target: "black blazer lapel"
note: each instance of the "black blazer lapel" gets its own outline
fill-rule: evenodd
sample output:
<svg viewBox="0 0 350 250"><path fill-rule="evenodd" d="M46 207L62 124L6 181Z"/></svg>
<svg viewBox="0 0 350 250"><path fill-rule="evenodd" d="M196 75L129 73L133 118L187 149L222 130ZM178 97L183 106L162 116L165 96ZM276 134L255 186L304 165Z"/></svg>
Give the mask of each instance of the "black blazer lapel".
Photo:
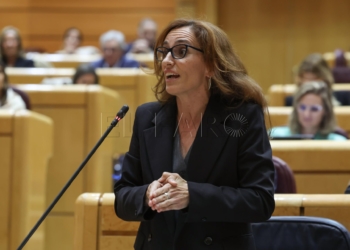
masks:
<svg viewBox="0 0 350 250"><path fill-rule="evenodd" d="M153 177L153 180L159 179L164 172L173 172L173 143L174 135L176 127L176 115L177 109L175 103L165 104L159 112L154 114L154 120L153 118L154 127L149 128L144 131L144 135L146 148ZM172 236L174 235L175 229L175 224L174 211L171 211L162 213L166 221L169 230Z"/></svg>

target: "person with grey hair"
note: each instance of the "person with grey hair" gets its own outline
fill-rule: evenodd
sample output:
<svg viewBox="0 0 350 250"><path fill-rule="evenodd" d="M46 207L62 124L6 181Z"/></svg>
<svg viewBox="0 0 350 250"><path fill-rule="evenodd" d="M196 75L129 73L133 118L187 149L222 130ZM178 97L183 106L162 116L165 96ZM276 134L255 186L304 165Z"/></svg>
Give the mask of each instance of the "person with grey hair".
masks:
<svg viewBox="0 0 350 250"><path fill-rule="evenodd" d="M157 25L155 21L149 18L144 18L139 22L137 33L138 31L138 39L129 44L126 50L127 52L134 53L152 53L153 51L157 33Z"/></svg>
<svg viewBox="0 0 350 250"><path fill-rule="evenodd" d="M139 63L136 61L129 58L124 54L126 46L124 36L122 32L114 30L111 30L101 35L100 42L101 50L103 54L103 58L98 61L92 63L91 65L95 68L110 68L114 67L129 68L135 68L139 67Z"/></svg>

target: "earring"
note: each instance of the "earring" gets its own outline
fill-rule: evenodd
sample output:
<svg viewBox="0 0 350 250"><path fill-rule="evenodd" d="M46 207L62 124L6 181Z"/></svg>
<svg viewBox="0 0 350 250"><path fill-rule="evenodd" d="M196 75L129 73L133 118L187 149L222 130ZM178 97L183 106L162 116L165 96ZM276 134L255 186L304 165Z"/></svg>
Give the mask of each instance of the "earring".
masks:
<svg viewBox="0 0 350 250"><path fill-rule="evenodd" d="M210 90L211 86L211 77L209 77L208 82L208 90Z"/></svg>

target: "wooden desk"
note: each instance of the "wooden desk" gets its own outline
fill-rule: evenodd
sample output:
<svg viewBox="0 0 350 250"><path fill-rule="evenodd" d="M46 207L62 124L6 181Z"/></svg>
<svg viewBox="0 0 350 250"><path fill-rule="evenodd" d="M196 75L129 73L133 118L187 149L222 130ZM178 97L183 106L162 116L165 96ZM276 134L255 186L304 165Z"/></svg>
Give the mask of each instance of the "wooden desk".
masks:
<svg viewBox="0 0 350 250"><path fill-rule="evenodd" d="M32 60L42 62L48 62L56 68L75 68L82 64L87 63L91 63L99 60L103 57L97 54L93 55L88 55L68 54L36 54L30 57ZM153 61L153 53L145 54L133 54L131 53L127 55L133 59L150 68L154 68Z"/></svg>
<svg viewBox="0 0 350 250"><path fill-rule="evenodd" d="M97 142L121 107L125 103L123 99L117 92L98 85L87 85L53 86L33 84L34 85L17 85L18 88L24 91L29 95L33 110L51 117L54 122L54 156L50 162L47 178L48 186L46 194L48 205L55 197ZM128 150L131 134L130 113L114 129L102 144L77 178L46 219L46 244L45 249L55 250L62 249L68 250L73 248L74 203L77 196L84 192L110 192L112 188L112 158L115 153L123 153Z"/></svg>
<svg viewBox="0 0 350 250"><path fill-rule="evenodd" d="M271 126L273 127L280 126L284 126L288 124L289 115L290 115L292 111L292 107L269 107L269 111L271 122ZM338 107L334 107L335 116L336 116L337 125L346 131L350 137L350 107L348 106L336 106ZM266 117L266 123L268 127L270 126L269 121L267 115Z"/></svg>
<svg viewBox="0 0 350 250"><path fill-rule="evenodd" d="M350 178L350 167L349 163L350 147L350 140L346 141L307 140L300 141L270 141L274 155L285 161L290 167L294 173L298 193L311 194L330 194L343 193Z"/></svg>
<svg viewBox="0 0 350 250"><path fill-rule="evenodd" d="M115 214L114 209L114 194L110 193L100 194L102 193L86 193L79 196L76 202L75 227L75 250L104 250L121 249L125 250L132 249L140 222L128 222L120 220ZM316 195L294 194L275 194L276 208L274 216L316 216L328 218L335 220L341 223L350 230L350 196L342 194L340 195Z"/></svg>
<svg viewBox="0 0 350 250"><path fill-rule="evenodd" d="M136 108L140 105L146 102L155 101L156 99L152 90L157 82L155 75L147 74L140 69L124 69L116 68L108 69L102 68L97 70L100 80L100 85L116 90L125 100L130 107L129 114L133 121ZM7 68L6 71L9 77L9 82L12 84L39 83L45 78L58 77L72 77L75 71L74 69L54 68Z"/></svg>
<svg viewBox="0 0 350 250"><path fill-rule="evenodd" d="M296 89L296 85L294 84L275 84L271 86L270 87L268 91L268 102L269 106L285 106L285 99L287 96L291 96L295 93ZM334 85L332 87L334 91L339 91L343 90L350 91L350 84L332 84Z"/></svg>
<svg viewBox="0 0 350 250"><path fill-rule="evenodd" d="M15 112L4 110L0 110L0 189L2 192L0 206L0 249L12 250L16 249L40 217L46 208L46 202L45 195L47 180L46 181L49 160L52 155L53 149L53 122L49 117L33 112L24 110ZM45 233L43 224L27 243L25 249L32 250L44 250L44 237Z"/></svg>

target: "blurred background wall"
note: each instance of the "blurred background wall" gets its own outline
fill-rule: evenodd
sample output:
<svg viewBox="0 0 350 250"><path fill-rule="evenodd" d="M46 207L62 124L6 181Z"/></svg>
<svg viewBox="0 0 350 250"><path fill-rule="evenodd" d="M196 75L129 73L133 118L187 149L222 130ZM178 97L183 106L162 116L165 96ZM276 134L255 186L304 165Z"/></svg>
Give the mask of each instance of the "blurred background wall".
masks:
<svg viewBox="0 0 350 250"><path fill-rule="evenodd" d="M136 36L137 24L141 18L150 17L158 22L160 31L171 20L177 17L197 17L213 22L226 31L233 44L252 77L256 79L266 92L270 85L278 83L292 83L292 68L308 54L316 52L323 53L333 51L337 48L350 50L350 0L344 0L251 0L247 1L221 0L104 0L97 1L90 0L0 0L0 28L10 24L19 28L22 33L25 47L41 47L47 52L54 52L61 47L63 31L68 27L75 26L82 30L84 35L83 45L93 45L98 46L98 39L101 33L110 29L115 29L123 31L128 41L132 41Z"/></svg>

